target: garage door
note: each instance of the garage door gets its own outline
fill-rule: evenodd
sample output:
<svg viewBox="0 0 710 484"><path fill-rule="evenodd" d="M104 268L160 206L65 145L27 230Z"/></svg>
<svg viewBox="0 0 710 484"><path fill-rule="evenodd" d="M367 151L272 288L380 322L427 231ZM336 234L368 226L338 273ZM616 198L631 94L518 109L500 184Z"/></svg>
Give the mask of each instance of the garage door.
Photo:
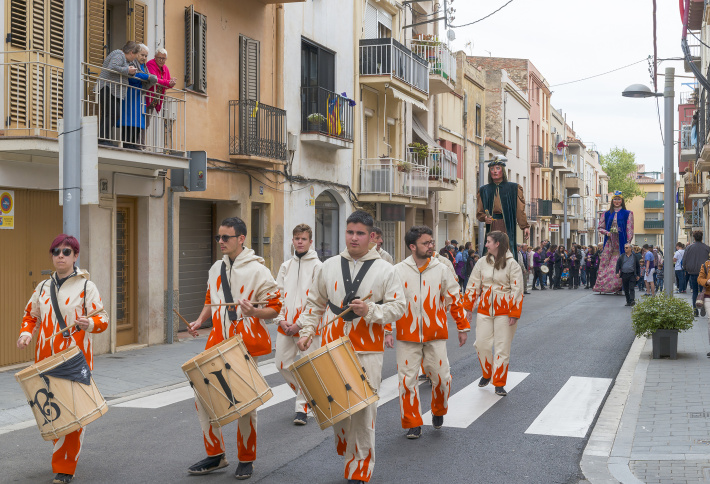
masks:
<svg viewBox="0 0 710 484"><path fill-rule="evenodd" d="M194 200L182 198L180 202L179 229L179 313L190 322L198 317L204 305L204 300L207 286L208 272L214 260L213 251L213 202ZM186 330L185 324L180 320L179 330ZM210 320L204 326L211 326Z"/></svg>

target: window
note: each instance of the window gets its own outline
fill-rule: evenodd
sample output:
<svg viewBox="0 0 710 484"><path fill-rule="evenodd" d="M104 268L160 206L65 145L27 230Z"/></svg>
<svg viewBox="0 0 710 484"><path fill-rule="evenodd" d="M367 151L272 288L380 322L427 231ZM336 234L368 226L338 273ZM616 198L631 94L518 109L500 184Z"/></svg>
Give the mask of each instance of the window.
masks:
<svg viewBox="0 0 710 484"><path fill-rule="evenodd" d="M206 31L207 27L206 22L206 16L194 11L194 6L185 7L185 37L186 41L185 64L185 87L196 92L206 93Z"/></svg>
<svg viewBox="0 0 710 484"><path fill-rule="evenodd" d="M35 0L30 2L26 0L10 0L9 14L10 18L10 29L8 40L11 46L24 50L48 51L53 56L61 57L63 53L63 24L64 2L60 0Z"/></svg>
<svg viewBox="0 0 710 484"><path fill-rule="evenodd" d="M302 53L301 57L302 71L301 75L302 79L301 87L320 87L332 92L335 90L334 67L335 61L335 53L304 39L302 41Z"/></svg>
<svg viewBox="0 0 710 484"><path fill-rule="evenodd" d="M516 126L516 142L515 140L516 146L516 156L518 157L520 156L520 152L519 148L520 144L520 135L519 128L520 127Z"/></svg>
<svg viewBox="0 0 710 484"><path fill-rule="evenodd" d="M646 195L646 200L651 201L657 201L664 200L664 193L662 192L648 192Z"/></svg>
<svg viewBox="0 0 710 484"><path fill-rule="evenodd" d="M481 106L478 104L476 104L475 113L475 120L476 124L475 129L475 133L477 137L481 137L482 136L481 121Z"/></svg>
<svg viewBox="0 0 710 484"><path fill-rule="evenodd" d="M366 7L363 25L364 39L380 38L391 38L393 19L392 15L388 13L378 9L373 5L369 3L366 3Z"/></svg>
<svg viewBox="0 0 710 484"><path fill-rule="evenodd" d="M316 198L315 205L315 249L321 261L323 261L339 253L339 204L332 194L328 192L323 192Z"/></svg>
<svg viewBox="0 0 710 484"><path fill-rule="evenodd" d="M240 35L240 70L239 74L240 88L240 100L250 100L259 101L260 68L260 45L259 41Z"/></svg>
<svg viewBox="0 0 710 484"><path fill-rule="evenodd" d="M645 214L645 220L648 221L658 221L663 220L663 212L649 212Z"/></svg>

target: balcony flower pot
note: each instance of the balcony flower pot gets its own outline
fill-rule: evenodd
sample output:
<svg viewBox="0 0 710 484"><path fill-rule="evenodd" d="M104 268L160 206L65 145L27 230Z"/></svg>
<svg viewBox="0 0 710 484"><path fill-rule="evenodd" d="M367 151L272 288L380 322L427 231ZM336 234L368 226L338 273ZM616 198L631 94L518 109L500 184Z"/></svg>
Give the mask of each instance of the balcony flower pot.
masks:
<svg viewBox="0 0 710 484"><path fill-rule="evenodd" d="M397 168L399 172L408 173L412 172L412 163L405 161L403 161L397 164Z"/></svg>
<svg viewBox="0 0 710 484"><path fill-rule="evenodd" d="M653 348L653 358L657 359L666 356L672 359L677 359L677 345L678 333L692 328L694 317L693 308L687 301L660 293L655 297L648 297L637 303L631 312L632 327L637 337L643 336L652 338Z"/></svg>

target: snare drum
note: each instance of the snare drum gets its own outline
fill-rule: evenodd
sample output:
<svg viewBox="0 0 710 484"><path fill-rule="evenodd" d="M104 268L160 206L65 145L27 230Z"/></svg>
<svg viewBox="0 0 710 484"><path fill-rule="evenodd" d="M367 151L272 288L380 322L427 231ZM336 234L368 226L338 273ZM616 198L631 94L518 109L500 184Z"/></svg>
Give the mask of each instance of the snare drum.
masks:
<svg viewBox="0 0 710 484"><path fill-rule="evenodd" d="M289 369L294 374L321 429L325 429L363 409L380 398L373 389L348 337L344 336L312 352L295 362Z"/></svg>
<svg viewBox="0 0 710 484"><path fill-rule="evenodd" d="M210 424L223 426L247 414L272 398L273 393L266 381L259 371L255 362L248 352L240 335L236 335L204 351L182 365L182 369L190 382L197 397L202 403L209 416Z"/></svg>
<svg viewBox="0 0 710 484"><path fill-rule="evenodd" d="M84 355L77 346L73 346L32 365L16 374L15 377L22 388L31 407L41 434L44 440L54 440L77 430L105 414L108 408L92 377Z"/></svg>
<svg viewBox="0 0 710 484"><path fill-rule="evenodd" d="M545 274L549 273L549 269L547 265L541 265L540 268L541 272Z"/></svg>

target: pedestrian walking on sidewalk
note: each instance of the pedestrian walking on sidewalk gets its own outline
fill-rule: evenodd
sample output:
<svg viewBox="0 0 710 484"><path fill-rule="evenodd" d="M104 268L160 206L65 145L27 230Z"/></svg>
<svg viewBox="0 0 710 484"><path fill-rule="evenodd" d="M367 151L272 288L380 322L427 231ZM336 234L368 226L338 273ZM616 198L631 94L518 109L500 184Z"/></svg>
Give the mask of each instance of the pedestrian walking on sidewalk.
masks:
<svg viewBox="0 0 710 484"><path fill-rule="evenodd" d="M77 346L82 350L89 370L93 369L93 355L92 334L104 332L108 327L109 320L98 291L94 283L89 280L89 273L75 266L80 249L79 241L73 236L62 234L55 238L49 250L55 271L50 278L39 283L26 306L17 344L18 349L24 349L30 344L34 333L38 333L35 353L35 362L41 361L66 349ZM85 428L81 428L53 441L52 470L56 473L53 484L66 484L73 480L85 433ZM75 324L75 327L55 336L58 331ZM90 318L86 318L89 313L99 309L98 313Z"/></svg>
<svg viewBox="0 0 710 484"><path fill-rule="evenodd" d="M642 271L645 283L646 292L645 292L644 296L655 296L655 290L654 278L655 270L655 258L653 253L649 244L644 244L643 249L643 266Z"/></svg>
<svg viewBox="0 0 710 484"><path fill-rule="evenodd" d="M632 252L631 246L628 242L624 247L625 251L617 261L615 272L617 277L621 277L622 285L626 299L626 306L631 306L635 305L635 286L641 275L639 261Z"/></svg>
<svg viewBox="0 0 710 484"><path fill-rule="evenodd" d="M694 231L692 235L694 240L692 244L688 245L683 256L682 267L687 272L692 291L692 299L694 302L697 300L699 291L698 281L698 277L700 270L705 262L708 258L710 251L710 247L702 242L703 236L703 231ZM704 305L701 310L703 316L706 314ZM695 316L698 316L698 308L695 308Z"/></svg>
<svg viewBox="0 0 710 484"><path fill-rule="evenodd" d="M507 234L497 231L487 233L486 240L487 254L474 268L464 295L464 306L468 312L468 319L472 320L474 307L478 304L476 324L476 338L475 345L483 376L479 382L479 387L485 387L492 380L496 395L503 396L507 395L505 388L508 372L511 345L522 310L523 300L522 271L509 250L509 242Z"/></svg>
<svg viewBox="0 0 710 484"><path fill-rule="evenodd" d="M682 261L684 254L685 245L679 241L676 245L676 251L673 256L674 268L676 280L676 285L679 293L686 293L687 281L686 283L685 272L682 268Z"/></svg>
<svg viewBox="0 0 710 484"><path fill-rule="evenodd" d="M264 320L277 318L282 306L281 297L276 282L261 257L257 256L252 249L244 247L247 234L246 224L236 216L223 220L215 237L223 255L222 260L216 261L208 272L208 284L204 307L197 319L188 325L188 331L194 338L204 322L211 318L213 325L205 349L210 348L225 340L238 334L242 337L248 352L256 362L259 356L270 354L272 350L271 339ZM225 454L226 450L220 424L211 425L208 414L200 399L196 397L196 406L207 457L191 466L187 472L194 475L206 474L228 465ZM239 463L234 477L241 480L251 478L253 471L253 462L256 458L257 434L257 413L256 409L238 418L237 442ZM253 305L254 301L266 302L265 307L259 309ZM232 303L236 306L217 306Z"/></svg>

